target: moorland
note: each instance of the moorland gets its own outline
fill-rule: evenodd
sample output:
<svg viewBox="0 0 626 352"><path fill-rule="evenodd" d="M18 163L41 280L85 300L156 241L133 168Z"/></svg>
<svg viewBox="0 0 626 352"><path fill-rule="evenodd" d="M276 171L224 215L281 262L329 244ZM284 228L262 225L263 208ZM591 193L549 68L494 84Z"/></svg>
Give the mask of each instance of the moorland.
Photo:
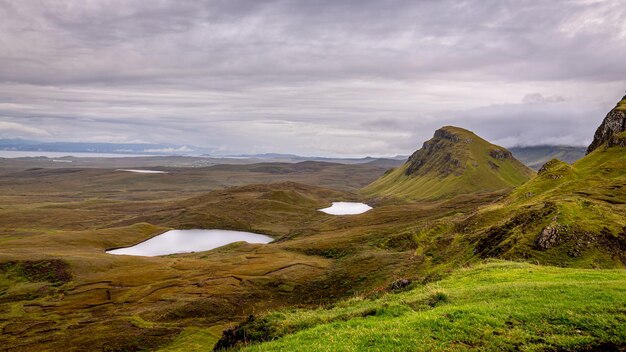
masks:
<svg viewBox="0 0 626 352"><path fill-rule="evenodd" d="M202 166L161 163L148 158L135 165L130 157L117 162L77 161L68 165L41 159L0 159L0 345L7 351L103 351L186 351L215 349L308 350L623 350L626 346L624 299L626 295L626 157L624 99L605 117L586 156L572 164L557 160L548 161L535 173L507 151L462 128L444 127L405 163L388 170L388 163L341 164L324 162L272 163ZM221 229L247 231L269 235L275 240L268 244L233 243L210 251L153 257L110 255L105 250L133 245L171 229ZM317 211L336 201L363 201L374 208L364 214L349 216L334 216ZM122 167L151 167L167 173L143 174L117 171Z"/></svg>

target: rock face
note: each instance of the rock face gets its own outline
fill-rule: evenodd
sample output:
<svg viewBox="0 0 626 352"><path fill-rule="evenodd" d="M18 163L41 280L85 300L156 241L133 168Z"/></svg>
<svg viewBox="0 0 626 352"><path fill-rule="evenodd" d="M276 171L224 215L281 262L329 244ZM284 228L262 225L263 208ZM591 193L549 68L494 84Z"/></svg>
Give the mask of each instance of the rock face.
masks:
<svg viewBox="0 0 626 352"><path fill-rule="evenodd" d="M489 154L492 158L500 160L507 159L512 159L513 157L512 153L510 151L502 149L492 149L489 153Z"/></svg>
<svg viewBox="0 0 626 352"><path fill-rule="evenodd" d="M605 144L609 147L616 146L626 146L626 142L621 134L626 133L626 95L614 109L609 112L600 126L595 133L593 141L587 150L587 154L591 153L599 147Z"/></svg>
<svg viewBox="0 0 626 352"><path fill-rule="evenodd" d="M450 146L456 144L469 144L473 141L468 138L464 138L458 134L454 133L451 127L445 127L436 131L433 138L425 142L421 148L411 155L407 162L408 166L405 172L406 176L416 174L420 171L423 173L433 171L428 165L434 165L433 158L437 158L441 159L437 167L437 172L444 177L453 173L462 173L463 166L458 158L453 155ZM436 155L442 153L444 155Z"/></svg>
<svg viewBox="0 0 626 352"><path fill-rule="evenodd" d="M560 230L558 225L549 225L544 228L535 241L535 247L540 250L546 250L556 245L560 242L560 238L559 234Z"/></svg>

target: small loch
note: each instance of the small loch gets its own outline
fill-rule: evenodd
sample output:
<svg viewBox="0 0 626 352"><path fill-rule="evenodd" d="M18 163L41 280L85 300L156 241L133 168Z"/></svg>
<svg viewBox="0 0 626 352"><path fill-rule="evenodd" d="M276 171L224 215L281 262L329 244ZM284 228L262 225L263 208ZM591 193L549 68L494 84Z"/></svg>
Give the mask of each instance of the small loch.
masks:
<svg viewBox="0 0 626 352"><path fill-rule="evenodd" d="M118 169L115 171L130 172L134 173L153 174L165 174L169 172L164 171L153 170L137 169Z"/></svg>
<svg viewBox="0 0 626 352"><path fill-rule="evenodd" d="M106 253L118 255L154 256L205 251L223 246L232 243L241 241L264 244L271 242L274 239L265 235L247 232L224 230L204 230L196 229L194 230L171 230L131 247L121 248L108 251Z"/></svg>
<svg viewBox="0 0 626 352"><path fill-rule="evenodd" d="M365 213L373 208L364 203L352 202L333 202L331 207L320 209L318 210L327 214L336 215L355 215Z"/></svg>

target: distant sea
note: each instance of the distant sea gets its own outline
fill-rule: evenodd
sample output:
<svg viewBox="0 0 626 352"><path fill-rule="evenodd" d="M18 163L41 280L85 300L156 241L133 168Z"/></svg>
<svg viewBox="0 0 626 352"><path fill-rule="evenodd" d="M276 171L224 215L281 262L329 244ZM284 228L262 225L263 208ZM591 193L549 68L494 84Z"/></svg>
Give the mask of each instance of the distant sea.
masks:
<svg viewBox="0 0 626 352"><path fill-rule="evenodd" d="M10 151L0 150L0 158L12 158L35 157L61 158L67 156L86 158L112 158L135 157L141 157L160 156L158 155L125 154L109 153L97 153L75 152L59 152L37 151Z"/></svg>

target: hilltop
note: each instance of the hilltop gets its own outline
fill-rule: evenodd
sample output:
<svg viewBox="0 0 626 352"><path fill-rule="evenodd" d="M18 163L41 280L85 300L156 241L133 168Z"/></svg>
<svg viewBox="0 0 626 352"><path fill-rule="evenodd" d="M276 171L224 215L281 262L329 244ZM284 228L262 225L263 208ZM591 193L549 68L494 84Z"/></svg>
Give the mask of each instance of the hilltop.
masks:
<svg viewBox="0 0 626 352"><path fill-rule="evenodd" d="M388 196L416 200L432 200L470 194L503 191L521 185L532 177L534 172L520 162L505 148L489 143L472 132L458 127L446 126L436 131L433 138L425 142L422 148L414 153L403 166L394 169L363 189L363 193L370 196L384 197Z"/></svg>

